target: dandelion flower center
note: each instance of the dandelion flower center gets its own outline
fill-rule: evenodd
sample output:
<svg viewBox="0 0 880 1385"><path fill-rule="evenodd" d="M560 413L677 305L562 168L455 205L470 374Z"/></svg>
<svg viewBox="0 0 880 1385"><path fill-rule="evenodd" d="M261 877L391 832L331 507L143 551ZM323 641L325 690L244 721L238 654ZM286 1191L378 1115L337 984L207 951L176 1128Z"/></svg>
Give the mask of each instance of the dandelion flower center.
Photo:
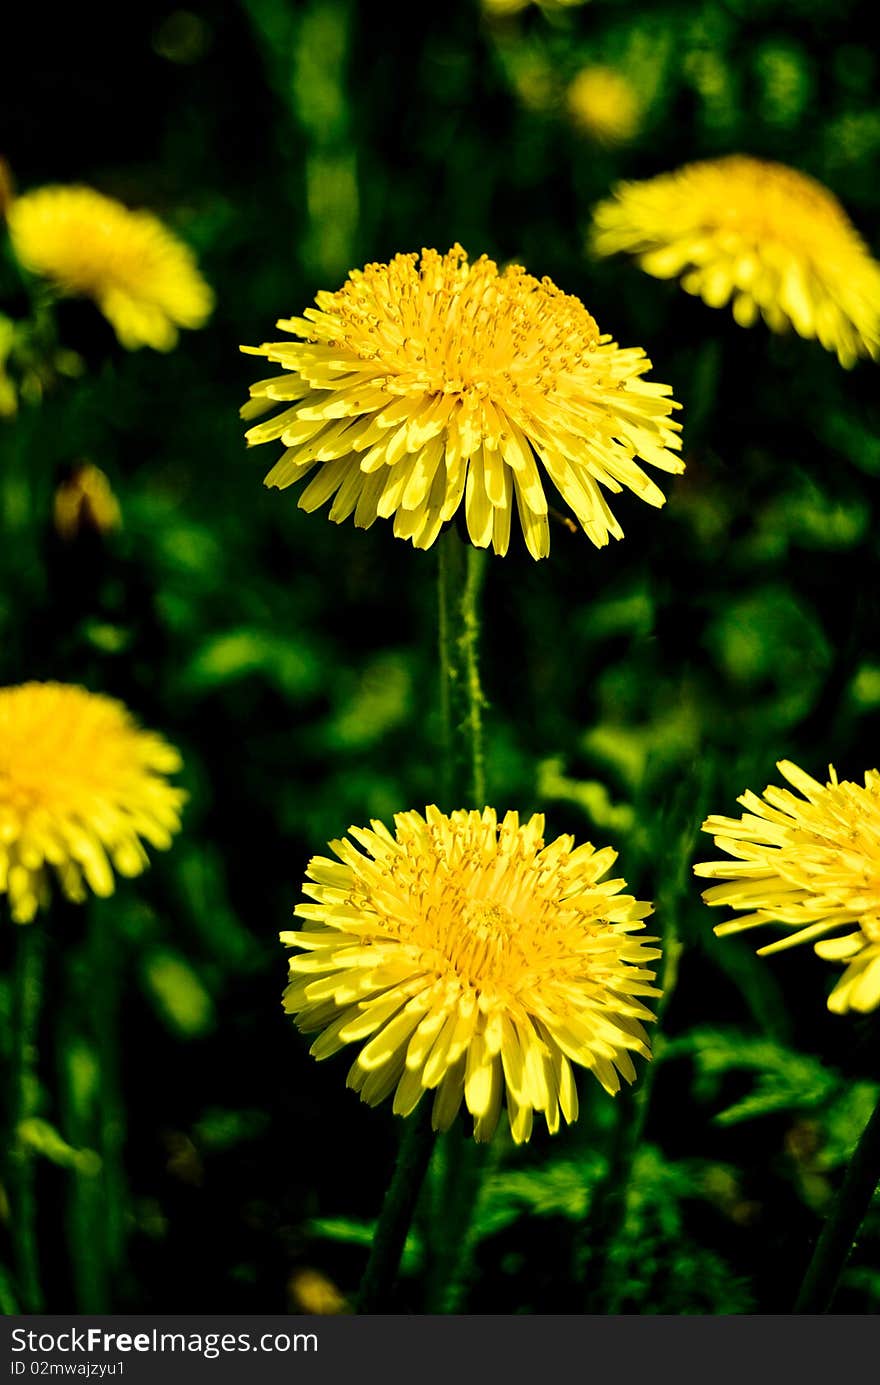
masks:
<svg viewBox="0 0 880 1385"><path fill-rule="evenodd" d="M450 959L456 971L473 986L475 977L497 982L505 980L511 971L521 972L526 962L522 950L516 947L519 924L508 908L498 904L485 901L468 901L462 910L460 937L450 939Z"/></svg>
<svg viewBox="0 0 880 1385"><path fill-rule="evenodd" d="M348 1080L371 1105L394 1093L394 1111L407 1116L427 1090L434 1090L434 1127L447 1129L463 1101L474 1118L477 1139L492 1137L505 1099L514 1139L528 1139L535 1110L543 1113L550 1131L577 1117L577 1100L571 1064L587 1066L610 1093L636 1076L630 1053L649 1054L643 1021L653 1018L638 997L657 995L648 964L659 955L638 933L651 907L619 893L625 882L602 880L616 856L610 848L577 847L568 836L545 845L541 816L522 824L514 812L498 821L493 811L442 814L434 808L396 816L394 836L379 822L332 846L339 860L317 857L310 864L305 892L313 900L295 911L309 926L281 937L300 951L292 957L285 1006L304 1032L320 1032L310 1051L320 1059L365 1038Z"/></svg>
<svg viewBox="0 0 880 1385"><path fill-rule="evenodd" d="M429 249L354 271L339 291L318 293L315 308L276 325L302 339L242 349L279 363L289 374L257 382L242 415L255 418L277 402L287 404L280 414L247 430L250 445L280 439L286 450L265 481L282 489L317 471L298 503L311 511L333 498L329 517L338 523L352 515L361 528L394 515L394 533L426 549L463 502L472 543L506 553L515 505L529 550L536 559L549 552L548 504L537 462L598 547L623 534L601 491L629 488L653 506L663 505L665 496L636 463L637 457L662 470L679 472L680 426L669 418L676 405L667 386L643 380L651 364L639 348L622 349L604 334L579 299L513 265L502 271L484 255L471 264L459 245L444 255Z"/></svg>
<svg viewBox="0 0 880 1385"><path fill-rule="evenodd" d="M370 265L335 294L335 307L345 338L361 359L375 363L391 374L395 394L422 396L425 392L455 396L461 406L475 412L486 398L502 404L525 387L545 392L555 388L559 374L575 372L600 342L597 325L580 300L563 293L548 279L538 282L516 265L499 274L496 264L484 256L469 266L462 252L441 257L435 252L422 252L420 276L415 273L420 258L415 255L398 256L390 265ZM488 418L486 436L500 438L502 421ZM381 323L376 310L384 304L389 318Z"/></svg>

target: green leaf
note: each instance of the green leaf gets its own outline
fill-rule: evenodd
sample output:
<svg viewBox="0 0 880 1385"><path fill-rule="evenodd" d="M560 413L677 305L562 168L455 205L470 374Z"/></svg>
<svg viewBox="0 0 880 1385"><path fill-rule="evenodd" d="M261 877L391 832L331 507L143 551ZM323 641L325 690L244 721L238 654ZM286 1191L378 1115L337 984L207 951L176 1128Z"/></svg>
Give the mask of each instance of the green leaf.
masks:
<svg viewBox="0 0 880 1385"><path fill-rule="evenodd" d="M59 1166L73 1169L86 1176L93 1177L100 1172L102 1165L101 1157L92 1149L76 1149L70 1146L50 1123L38 1118L29 1118L18 1125L17 1134L20 1144Z"/></svg>
<svg viewBox="0 0 880 1385"><path fill-rule="evenodd" d="M376 1222L339 1217L340 1218L313 1218L306 1223L305 1230L313 1237L367 1248L371 1247L375 1238ZM417 1273L421 1266L423 1251L421 1239L415 1230L409 1232L406 1238L401 1264L401 1271L405 1276Z"/></svg>
<svg viewBox="0 0 880 1385"><path fill-rule="evenodd" d="M184 687L190 691L201 693L255 675L260 675L276 685L288 696L303 697L314 691L319 682L320 672L314 653L295 637L282 638L271 632L251 627L242 627L214 636L205 643L184 670L182 678Z"/></svg>
<svg viewBox="0 0 880 1385"><path fill-rule="evenodd" d="M169 1027L182 1037L192 1038L202 1035L214 1024L214 1006L210 995L190 963L181 955L168 949L156 949L149 953L143 964L142 973L144 984L159 1013Z"/></svg>
<svg viewBox="0 0 880 1385"><path fill-rule="evenodd" d="M814 1057L796 1052L769 1038L755 1037L734 1029L717 1029L700 1027L666 1045L662 1060L685 1054L693 1058L696 1068L695 1093L699 1099L712 1101L718 1097L725 1076L730 1073L751 1074L755 1083L746 1095L714 1116L719 1124L731 1125L782 1111L816 1110L831 1102L841 1090L842 1080L839 1074Z"/></svg>

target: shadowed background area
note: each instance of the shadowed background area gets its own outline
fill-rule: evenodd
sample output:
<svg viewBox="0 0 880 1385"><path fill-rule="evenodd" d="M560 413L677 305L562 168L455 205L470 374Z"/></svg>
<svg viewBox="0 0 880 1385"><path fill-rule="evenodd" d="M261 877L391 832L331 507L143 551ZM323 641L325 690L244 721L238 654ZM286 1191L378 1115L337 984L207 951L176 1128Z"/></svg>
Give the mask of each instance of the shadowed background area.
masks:
<svg viewBox="0 0 880 1385"><path fill-rule="evenodd" d="M276 934L289 925L308 858L351 825L438 801L435 553L413 552L382 520L366 533L296 509L296 492L263 489L275 447L247 451L237 410L263 365L239 354L361 264L431 245L520 263L578 297L621 345L642 345L683 406L685 475L661 480L669 503L656 512L627 493L614 501L626 538L601 551L557 522L548 561L533 563L516 534L509 556L489 562L483 635L490 801L548 815L548 830L618 847L620 872L682 944L627 1206L617 1220L602 1302L591 1299L604 1220L589 1221L592 1193L620 1157L620 1127L639 1104L583 1080L579 1125L516 1150L504 1140L477 1213L467 1312L788 1312L816 1230L876 1093L878 1037L870 1017L832 1017L824 1006L836 972L803 949L756 960L751 936L716 940L690 863L716 854L698 824L773 780L784 756L823 780L828 763L853 780L875 766L879 689L877 366L845 370L814 342L748 329L622 260L593 261L585 249L591 210L615 183L735 151L792 164L828 185L873 248L880 218L880 106L869 4L851 0L728 0L724 3L406 6L406 13L345 0L255 0L178 9L135 3L98 27L70 10L24 13L18 60L6 62L0 98L0 147L20 192L47 182L83 183L163 217L194 250L218 300L211 322L168 354L123 351L92 303L60 304L59 339L82 360L79 376L24 395L0 423L0 680L61 679L116 696L181 749L189 801L176 845L109 900L53 912L42 1044L46 1141L37 1169L45 1287L50 1311L332 1311L357 1285L400 1125L345 1089L346 1055L317 1066L280 1004L286 961ZM85 518L59 533L56 490L86 460L107 473L122 520L102 534ZM876 1212L848 1268L836 1310L874 1313L880 1303ZM422 1254L443 1172L436 1169L405 1259L400 1309L431 1306L431 1266ZM571 86L586 67L610 68L626 80L611 127L579 112ZM112 1100L100 1103L88 1084L107 1006L116 1011ZM0 313L23 316L28 301L8 249L0 261ZM8 1014L14 929L0 927L0 1017ZM113 941L97 965L83 922L93 908ZM5 1312L16 1306L11 1280L1 1271Z"/></svg>

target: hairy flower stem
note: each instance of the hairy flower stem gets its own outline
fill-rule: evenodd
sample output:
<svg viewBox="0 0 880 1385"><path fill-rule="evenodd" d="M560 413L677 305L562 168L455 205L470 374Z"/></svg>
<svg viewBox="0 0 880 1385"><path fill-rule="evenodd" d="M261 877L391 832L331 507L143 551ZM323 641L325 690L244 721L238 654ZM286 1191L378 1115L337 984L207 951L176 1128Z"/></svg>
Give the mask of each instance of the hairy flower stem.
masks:
<svg viewBox="0 0 880 1385"><path fill-rule="evenodd" d="M817 1243L793 1310L794 1314L820 1314L828 1312L840 1278L860 1227L880 1181L880 1100L876 1106L862 1133L846 1172L842 1186Z"/></svg>
<svg viewBox="0 0 880 1385"><path fill-rule="evenodd" d="M486 796L482 713L485 704L479 677L479 597L485 573L485 554L461 542L452 526L438 543L438 614L442 756L442 785L446 806L484 808ZM406 1239L436 1141L431 1125L431 1098L425 1098L418 1112L406 1122L394 1175L387 1191L357 1303L358 1313L382 1312L391 1297ZM434 1250L434 1264L443 1266L443 1274L433 1276L432 1297L445 1304L452 1284L463 1282L466 1272L462 1248L468 1243L460 1233L467 1223L479 1192L482 1150L459 1138L446 1142L445 1159L435 1174L456 1191L456 1204L445 1219L435 1219L441 1240Z"/></svg>
<svg viewBox="0 0 880 1385"><path fill-rule="evenodd" d="M394 1172L385 1197L357 1300L357 1313L374 1314L388 1311L401 1259L418 1198L436 1140L436 1135L431 1126L431 1101L426 1097L406 1124Z"/></svg>
<svg viewBox="0 0 880 1385"><path fill-rule="evenodd" d="M486 704L480 680L479 661L480 618L479 602L486 571L486 553L461 540L453 525L438 540L439 649L444 798L449 809L467 807L482 810L486 805L486 785L483 712ZM454 1313L467 1280L472 1243L468 1233L483 1179L486 1150L454 1131L443 1143L443 1158L436 1161L431 1176L436 1189L434 1203L442 1207L441 1215L431 1218L432 1270L428 1286L428 1311Z"/></svg>
<svg viewBox="0 0 880 1385"><path fill-rule="evenodd" d="M42 924L20 925L18 937L13 1012L13 1043L10 1150L9 1154L11 1218L17 1280L22 1312L37 1313L43 1310L37 1223L38 1212L35 1181L34 1152L22 1138L23 1124L39 1112L38 1042L45 964L46 938Z"/></svg>
<svg viewBox="0 0 880 1385"><path fill-rule="evenodd" d="M453 697L454 669L457 676L457 665L451 630L453 619L453 593L460 570L462 552L451 532L442 535L437 544L438 562L438 643L440 690L441 778L445 810L452 809L455 793L453 762L457 749L453 735Z"/></svg>
<svg viewBox="0 0 880 1385"><path fill-rule="evenodd" d="M454 528L450 527L438 542L439 567L438 571L440 687L444 781L443 788L450 808L470 807L481 810L486 806L486 786L483 723L484 698L479 675L479 599L485 575L485 553L460 540Z"/></svg>

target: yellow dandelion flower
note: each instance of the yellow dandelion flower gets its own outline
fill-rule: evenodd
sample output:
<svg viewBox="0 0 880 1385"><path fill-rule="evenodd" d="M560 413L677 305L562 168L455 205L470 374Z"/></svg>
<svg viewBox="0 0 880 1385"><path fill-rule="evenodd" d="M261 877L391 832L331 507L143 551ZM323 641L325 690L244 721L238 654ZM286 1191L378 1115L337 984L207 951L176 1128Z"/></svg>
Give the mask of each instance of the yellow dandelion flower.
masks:
<svg viewBox="0 0 880 1385"><path fill-rule="evenodd" d="M66 897L81 903L89 889L99 896L109 896L114 890L114 870L124 876L137 876L149 864L143 842L159 849L167 848L179 827L184 791L167 783L165 776L181 767L179 752L157 735L139 728L123 704L104 696L59 683L30 683L0 690L0 893L8 893L13 920L26 924L50 899L50 873L54 873Z"/></svg>
<svg viewBox="0 0 880 1385"><path fill-rule="evenodd" d="M328 516L338 523L352 515L360 528L394 515L394 534L427 549L463 502L472 543L506 553L514 502L533 558L549 553L548 505L536 458L597 547L623 534L602 493L629 488L654 507L664 504L663 493L636 463L636 456L664 471L681 472L679 425L668 417L677 406L668 386L643 380L651 363L640 348L620 349L597 325L580 300L512 265L502 272L484 255L471 265L459 245L445 255L428 249L352 272L340 291L318 293L317 307L276 325L302 339L242 349L280 364L289 373L255 383L242 416L252 418L280 401L287 407L269 421L251 427L246 436L251 445L280 439L286 450L266 479L267 486L287 487L318 468L298 503L310 512L335 496Z"/></svg>
<svg viewBox="0 0 880 1385"><path fill-rule="evenodd" d="M651 1056L642 1022L654 1018L637 997L657 996L648 963L659 956L651 938L634 938L652 907L620 893L624 880L602 880L617 854L564 836L544 845L544 820L538 814L522 825L513 811L498 822L494 810L442 813L430 806L424 818L416 811L396 815L394 836L379 821L331 845L338 861L318 856L310 862L304 891L312 901L295 909L308 925L301 931L281 934L283 942L304 950L292 956L285 1005L303 1032L321 1032L309 1051L320 1060L365 1039L347 1081L372 1106L393 1094L394 1112L408 1117L426 1091L434 1091L432 1123L438 1131L449 1128L463 1102L473 1117L475 1139L489 1140L496 1128L504 1101L515 1142L528 1140L535 1111L542 1113L551 1134L578 1117L578 1100L571 1064L587 1067L610 1094L635 1076L631 1053Z"/></svg>
<svg viewBox="0 0 880 1385"><path fill-rule="evenodd" d="M763 956L816 938L815 952L824 959L849 963L827 1001L832 1012L869 1011L880 1005L880 773L867 771L864 786L849 781L839 782L833 767L829 767L829 781L824 786L791 762L779 761L778 770L803 797L773 785L765 788L762 799L748 790L738 800L748 811L739 819L710 816L702 829L714 835L715 844L736 860L697 864L697 875L725 881L706 890L702 898L710 905L725 905L749 912L714 928L721 936L775 922L795 931L758 951Z"/></svg>
<svg viewBox="0 0 880 1385"><path fill-rule="evenodd" d="M129 350L147 346L163 351L172 350L178 339L178 328L201 328L213 308L213 293L200 274L192 251L155 216L147 211L131 211L118 202L84 186L47 186L17 197L8 211L8 223L13 249L21 264L30 272L50 280L62 295L91 297L112 326L121 344Z"/></svg>
<svg viewBox="0 0 880 1385"><path fill-rule="evenodd" d="M630 141L638 131L641 115L641 100L631 82L618 70L602 65L594 65L582 69L569 86L566 96L566 103L573 124L601 144L613 145Z"/></svg>
<svg viewBox="0 0 880 1385"><path fill-rule="evenodd" d="M623 251L635 255L642 269L659 278L680 277L682 287L716 309L730 302L737 323L750 327L761 315L771 329L780 333L791 326L804 338L816 338L848 368L861 356L880 357L880 269L836 198L815 180L791 168L742 156L690 164L675 172L641 182L624 183L594 211L593 248L601 256Z"/></svg>
<svg viewBox="0 0 880 1385"><path fill-rule="evenodd" d="M119 528L122 522L121 510L108 478L102 470L90 462L83 462L76 466L71 475L59 484L54 495L53 516L55 530L64 541L71 542L84 533L103 535Z"/></svg>

